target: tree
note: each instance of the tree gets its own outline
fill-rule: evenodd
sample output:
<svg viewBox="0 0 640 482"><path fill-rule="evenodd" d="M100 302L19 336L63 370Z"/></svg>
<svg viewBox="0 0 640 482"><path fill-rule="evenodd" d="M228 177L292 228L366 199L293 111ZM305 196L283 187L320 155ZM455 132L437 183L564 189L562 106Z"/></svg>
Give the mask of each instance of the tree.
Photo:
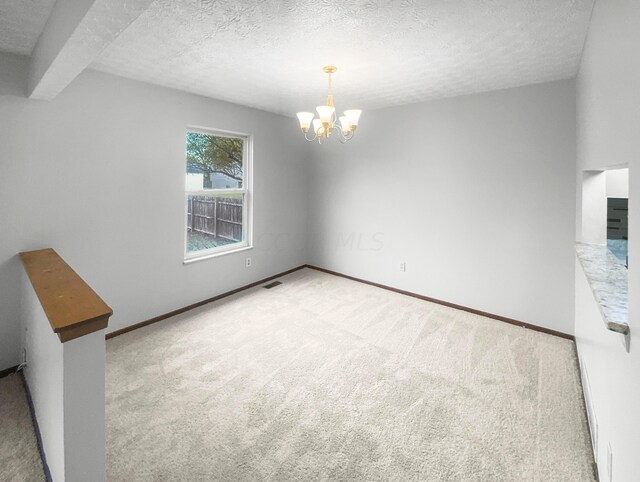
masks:
<svg viewBox="0 0 640 482"><path fill-rule="evenodd" d="M241 184L243 180L242 161L243 153L243 140L238 138L221 137L212 135L192 132L187 132L187 164L196 168L203 172L204 176L204 188L212 188L211 174L217 173L222 174L237 181Z"/></svg>

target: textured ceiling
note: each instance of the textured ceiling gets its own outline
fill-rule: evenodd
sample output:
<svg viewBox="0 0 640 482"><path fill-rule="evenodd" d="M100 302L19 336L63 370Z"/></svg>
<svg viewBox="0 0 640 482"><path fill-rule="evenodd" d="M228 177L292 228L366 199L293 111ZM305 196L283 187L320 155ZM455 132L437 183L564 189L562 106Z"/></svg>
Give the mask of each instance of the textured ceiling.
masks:
<svg viewBox="0 0 640 482"><path fill-rule="evenodd" d="M356 108L369 109L573 77L576 73L594 0L157 0L102 53L91 67L107 72L289 115L301 110L311 110L325 99L326 79L320 68L327 63L340 67L334 78L337 109ZM23 54L31 52L55 0L0 0L0 49Z"/></svg>
<svg viewBox="0 0 640 482"><path fill-rule="evenodd" d="M56 0L0 0L0 50L23 55L30 55L45 25L47 19Z"/></svg>
<svg viewBox="0 0 640 482"><path fill-rule="evenodd" d="M103 54L93 66L99 70L290 115L299 110L310 110L323 101L326 80L320 66L334 64L340 68L334 78L336 105L339 110L351 107L368 109L573 77L576 73L594 0L156 0Z"/></svg>

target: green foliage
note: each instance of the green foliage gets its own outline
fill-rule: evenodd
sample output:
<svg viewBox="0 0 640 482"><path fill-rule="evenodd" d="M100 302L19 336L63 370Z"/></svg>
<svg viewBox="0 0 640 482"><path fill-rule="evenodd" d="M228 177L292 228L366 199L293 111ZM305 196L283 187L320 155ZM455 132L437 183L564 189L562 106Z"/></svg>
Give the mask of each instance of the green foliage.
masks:
<svg viewBox="0 0 640 482"><path fill-rule="evenodd" d="M203 233L188 231L187 234L187 250L189 253L213 248L233 243L236 241L229 240L222 238L216 238L215 236Z"/></svg>
<svg viewBox="0 0 640 482"><path fill-rule="evenodd" d="M243 148L243 140L238 138L230 138L192 132L187 132L187 164L198 168L204 172L207 179L211 173L219 173L241 182L243 179L242 164Z"/></svg>

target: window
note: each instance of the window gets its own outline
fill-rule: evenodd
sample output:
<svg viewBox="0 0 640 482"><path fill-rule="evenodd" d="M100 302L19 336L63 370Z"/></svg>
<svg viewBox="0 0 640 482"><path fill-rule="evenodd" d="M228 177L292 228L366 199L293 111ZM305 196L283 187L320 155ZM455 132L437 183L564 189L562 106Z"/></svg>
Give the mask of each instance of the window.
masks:
<svg viewBox="0 0 640 482"><path fill-rule="evenodd" d="M606 177L607 213L607 245L610 250L623 265L628 268L628 208L629 186L629 168L613 169L605 171Z"/></svg>
<svg viewBox="0 0 640 482"><path fill-rule="evenodd" d="M186 134L185 235L185 261L190 261L249 247L251 243L250 207L251 203L251 138L247 135L220 131L197 129L189 129Z"/></svg>

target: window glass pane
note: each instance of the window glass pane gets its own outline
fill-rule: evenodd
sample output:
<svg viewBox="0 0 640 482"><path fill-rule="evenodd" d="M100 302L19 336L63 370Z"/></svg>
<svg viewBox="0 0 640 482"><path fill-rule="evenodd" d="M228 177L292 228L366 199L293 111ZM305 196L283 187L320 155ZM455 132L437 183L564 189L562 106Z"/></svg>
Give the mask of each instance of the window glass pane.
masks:
<svg viewBox="0 0 640 482"><path fill-rule="evenodd" d="M617 198L609 197L607 200L607 206L608 210L607 217L607 244L612 253L618 258L621 263L627 266L628 248L628 198Z"/></svg>
<svg viewBox="0 0 640 482"><path fill-rule="evenodd" d="M244 242L243 222L244 210L244 194L224 194L212 195L202 196L187 195L187 254L191 254L205 250Z"/></svg>
<svg viewBox="0 0 640 482"><path fill-rule="evenodd" d="M194 132L187 132L186 190L233 189L242 188L244 176L243 167L244 139L240 138L219 136Z"/></svg>

